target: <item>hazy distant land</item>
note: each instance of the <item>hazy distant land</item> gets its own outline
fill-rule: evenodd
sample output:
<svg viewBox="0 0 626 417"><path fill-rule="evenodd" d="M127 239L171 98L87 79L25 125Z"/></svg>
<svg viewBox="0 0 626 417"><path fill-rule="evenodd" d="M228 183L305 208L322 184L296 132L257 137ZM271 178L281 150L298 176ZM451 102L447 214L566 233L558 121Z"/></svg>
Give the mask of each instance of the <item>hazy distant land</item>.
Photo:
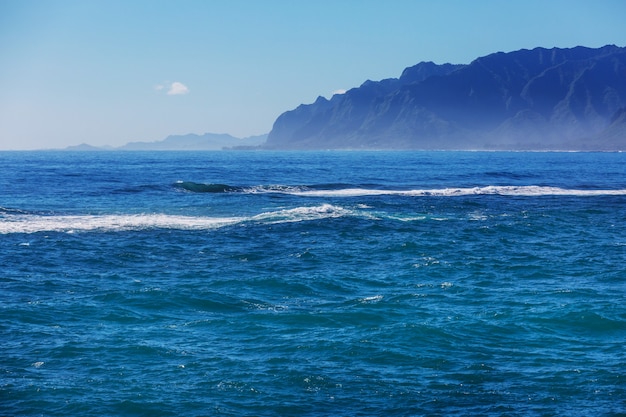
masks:
<svg viewBox="0 0 626 417"><path fill-rule="evenodd" d="M75 146L71 146L64 149L70 151L105 151L109 150L128 151L153 151L157 150L162 151L182 150L193 151L221 150L232 149L237 150L255 148L265 143L267 134L243 138L239 138L226 134L205 133L201 135L196 134L178 135L172 135L160 141L146 142L130 142L123 146L117 147L98 147L87 144L83 144Z"/></svg>
<svg viewBox="0 0 626 417"><path fill-rule="evenodd" d="M507 53L500 52L478 58L467 65L437 64L425 62L406 68L399 77L377 81L367 81L343 94L336 94L329 100L320 96L313 104L303 104L280 115L269 134L240 139L227 134L175 135L156 142L132 142L118 148L105 147L100 148L85 144L67 148L71 150L211 150L234 149L285 149L304 150L329 149L554 150L626 150L626 48L610 45L597 49L583 47L523 50Z"/></svg>

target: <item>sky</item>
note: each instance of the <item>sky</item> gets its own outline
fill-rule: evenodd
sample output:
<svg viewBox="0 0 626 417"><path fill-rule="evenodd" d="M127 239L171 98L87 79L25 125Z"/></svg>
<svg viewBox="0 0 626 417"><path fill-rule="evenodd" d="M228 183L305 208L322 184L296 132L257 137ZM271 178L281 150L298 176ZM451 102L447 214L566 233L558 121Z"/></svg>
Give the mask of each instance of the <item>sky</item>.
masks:
<svg viewBox="0 0 626 417"><path fill-rule="evenodd" d="M423 61L464 64L486 54L538 47L598 47L608 44L626 46L626 0L527 0L523 1L467 0L35 0L0 0L0 150L21 150L59 148L81 144L120 146L132 141L159 141L170 135L211 132L243 137L268 133L277 117L287 110L361 85L364 81L399 77L403 69Z"/></svg>

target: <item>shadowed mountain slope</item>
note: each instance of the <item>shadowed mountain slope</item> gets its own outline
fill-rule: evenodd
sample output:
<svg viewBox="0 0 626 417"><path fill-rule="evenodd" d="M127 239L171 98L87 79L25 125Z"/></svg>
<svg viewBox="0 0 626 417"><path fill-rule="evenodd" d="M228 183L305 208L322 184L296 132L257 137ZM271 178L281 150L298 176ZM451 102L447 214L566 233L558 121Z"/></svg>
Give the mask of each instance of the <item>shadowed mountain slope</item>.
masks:
<svg viewBox="0 0 626 417"><path fill-rule="evenodd" d="M466 65L437 64L424 62L404 70L399 78L368 82L328 100L320 96L315 102L284 113L276 120L265 147L276 149L528 149L616 150L626 149L626 124L623 116L626 105L626 49L610 45L595 49L583 47L523 50L507 53L500 52L479 58Z"/></svg>

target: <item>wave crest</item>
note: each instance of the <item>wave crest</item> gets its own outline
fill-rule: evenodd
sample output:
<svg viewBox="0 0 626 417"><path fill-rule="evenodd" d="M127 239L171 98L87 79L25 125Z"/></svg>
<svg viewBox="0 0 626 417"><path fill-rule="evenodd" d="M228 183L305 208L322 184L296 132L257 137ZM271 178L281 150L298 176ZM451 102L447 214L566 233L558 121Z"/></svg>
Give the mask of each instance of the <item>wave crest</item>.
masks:
<svg viewBox="0 0 626 417"><path fill-rule="evenodd" d="M626 189L566 189L557 187L543 186L532 186L496 186L468 187L433 189L389 190L381 189L347 188L335 190L309 190L298 192L297 195L315 197L350 197L373 196L386 196L391 195L421 197L444 197L467 196L495 195L510 196L525 196L529 197L546 196L585 196L626 195Z"/></svg>
<svg viewBox="0 0 626 417"><path fill-rule="evenodd" d="M188 181L178 181L173 185L177 188L185 191L197 193L223 193L230 192L241 191L241 187L235 187L225 184L215 184L211 183L207 184L203 183L199 183Z"/></svg>
<svg viewBox="0 0 626 417"><path fill-rule="evenodd" d="M379 188L375 186L363 186L339 183L335 184L299 185L273 185L237 186L215 183L200 183L179 181L174 185L178 188L186 191L198 193L221 193L236 192L250 194L272 193L308 197L349 197L397 195L402 196L427 197L431 196L442 197L492 195L515 196L583 196L626 195L626 189L571 189L549 186L526 185L522 186L506 186L494 185L471 187L463 187L420 189L407 189L403 190Z"/></svg>

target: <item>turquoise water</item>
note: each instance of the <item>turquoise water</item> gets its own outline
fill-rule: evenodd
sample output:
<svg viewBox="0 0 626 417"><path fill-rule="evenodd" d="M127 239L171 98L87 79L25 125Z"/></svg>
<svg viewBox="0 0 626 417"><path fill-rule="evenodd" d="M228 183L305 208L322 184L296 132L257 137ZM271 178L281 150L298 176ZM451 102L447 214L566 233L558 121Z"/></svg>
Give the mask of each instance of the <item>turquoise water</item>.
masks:
<svg viewBox="0 0 626 417"><path fill-rule="evenodd" d="M614 416L626 414L626 155L621 153L342 152L203 152L122 153L0 152L0 415L223 416L415 416L424 415L549 416Z"/></svg>

